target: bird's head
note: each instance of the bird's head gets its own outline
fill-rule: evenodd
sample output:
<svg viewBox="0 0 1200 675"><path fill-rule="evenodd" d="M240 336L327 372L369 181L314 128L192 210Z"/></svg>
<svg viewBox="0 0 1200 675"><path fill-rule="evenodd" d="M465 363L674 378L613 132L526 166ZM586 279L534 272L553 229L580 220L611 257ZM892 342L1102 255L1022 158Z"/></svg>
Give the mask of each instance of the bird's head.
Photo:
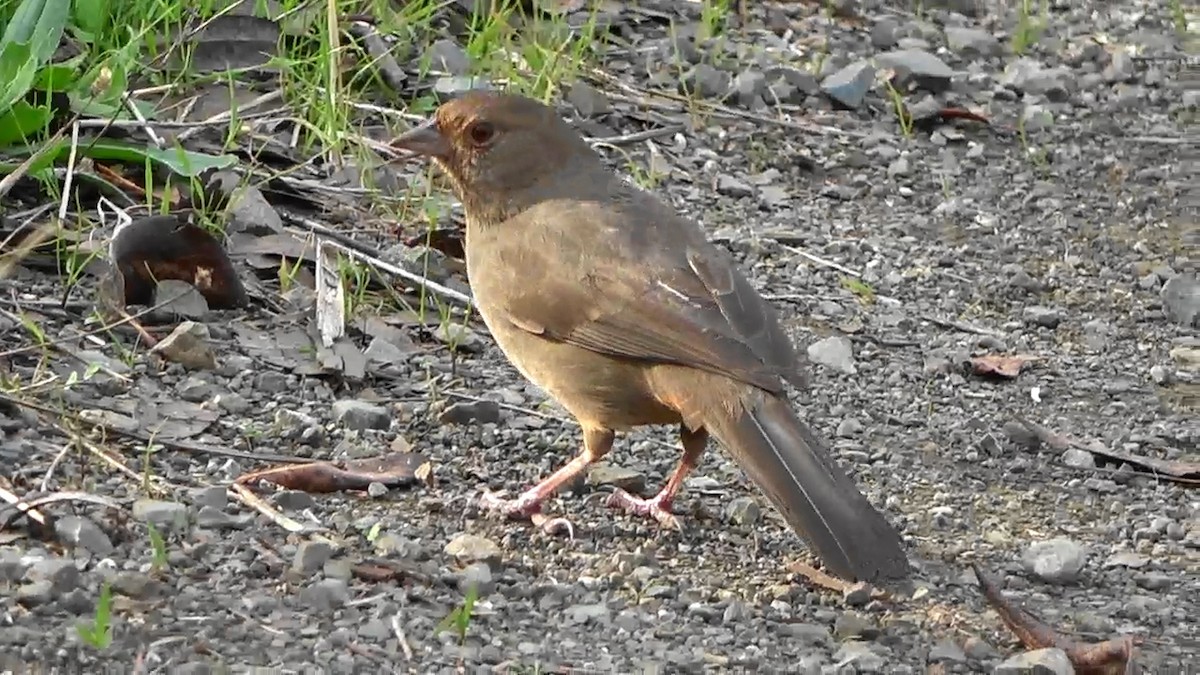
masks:
<svg viewBox="0 0 1200 675"><path fill-rule="evenodd" d="M504 212L520 207L522 202L544 192L546 184L573 166L591 166L598 163L598 157L588 144L548 106L521 95L483 91L472 91L441 105L430 120L392 140L391 147L429 157L449 175L459 197L470 212L473 206L496 208L509 203Z"/></svg>

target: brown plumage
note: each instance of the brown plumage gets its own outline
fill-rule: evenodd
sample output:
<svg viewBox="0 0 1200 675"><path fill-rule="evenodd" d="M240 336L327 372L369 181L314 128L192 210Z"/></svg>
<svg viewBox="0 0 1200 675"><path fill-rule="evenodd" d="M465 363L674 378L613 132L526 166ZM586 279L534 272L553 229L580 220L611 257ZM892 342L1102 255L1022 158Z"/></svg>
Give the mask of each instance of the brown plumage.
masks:
<svg viewBox="0 0 1200 675"><path fill-rule="evenodd" d="M649 424L678 424L686 453L658 496L642 500L618 491L610 504L673 524L669 505L705 446L709 434L715 436L831 571L844 577L868 580L905 577L909 568L898 534L840 469L787 402L784 381L804 387L799 361L775 314L735 266L728 255L708 242L700 228L651 194L628 184L608 169L587 143L549 107L517 95L473 92L440 106L433 120L393 141L394 147L429 156L447 172L467 213L466 255L470 284L482 317L502 350L521 373L551 394L580 422L584 432L584 451L570 463L512 501L485 495L487 506L516 517L536 513L542 501L611 449L615 432Z"/></svg>

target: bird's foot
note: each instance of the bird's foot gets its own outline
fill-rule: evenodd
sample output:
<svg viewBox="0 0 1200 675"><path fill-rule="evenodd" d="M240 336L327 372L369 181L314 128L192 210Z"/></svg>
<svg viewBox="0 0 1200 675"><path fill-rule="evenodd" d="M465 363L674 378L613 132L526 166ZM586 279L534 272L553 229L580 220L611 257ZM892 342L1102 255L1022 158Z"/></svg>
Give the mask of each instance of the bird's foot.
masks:
<svg viewBox="0 0 1200 675"><path fill-rule="evenodd" d="M620 509L632 514L651 517L664 527L672 529L683 529L680 521L671 511L672 497L661 492L653 498L647 499L636 497L622 489L617 488L608 498L606 503L610 507Z"/></svg>
<svg viewBox="0 0 1200 675"><path fill-rule="evenodd" d="M553 535L565 532L569 538L574 539L573 526L567 519L559 517L550 517L540 513L542 500L526 493L512 499L504 499L501 493L485 490L480 500L481 506L486 510L515 519L529 519L533 524L544 532Z"/></svg>

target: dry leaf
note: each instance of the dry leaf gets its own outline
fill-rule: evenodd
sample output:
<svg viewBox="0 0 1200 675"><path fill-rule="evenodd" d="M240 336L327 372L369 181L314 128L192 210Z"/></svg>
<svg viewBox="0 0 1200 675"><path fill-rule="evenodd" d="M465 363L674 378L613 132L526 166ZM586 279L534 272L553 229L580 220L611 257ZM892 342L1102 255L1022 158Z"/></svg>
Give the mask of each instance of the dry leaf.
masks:
<svg viewBox="0 0 1200 675"><path fill-rule="evenodd" d="M247 298L243 285L221 243L203 228L191 222L191 211L171 215L156 215L135 220L115 232L109 250L111 261L120 273L125 304L149 305L153 303L158 282L169 279L183 281L194 286L214 309L226 309L246 305Z"/></svg>
<svg viewBox="0 0 1200 675"><path fill-rule="evenodd" d="M431 471L427 457L414 453L391 453L381 456L349 461L340 464L326 461L280 466L242 475L234 482L246 484L258 481L267 481L285 488L314 493L326 493L349 490L364 490L372 483L377 482L390 487L409 485L417 482Z"/></svg>
<svg viewBox="0 0 1200 675"><path fill-rule="evenodd" d="M1076 672L1082 675L1116 675L1134 672L1135 643L1141 641L1127 635L1097 643L1078 642L1061 634L1018 605L1005 599L996 586L983 572L978 564L973 566L980 588L989 603L1027 649L1059 648L1066 653Z"/></svg>
<svg viewBox="0 0 1200 675"><path fill-rule="evenodd" d="M1022 355L1009 355L990 354L971 358L970 362L973 374L988 377L996 377L1006 379L1015 379L1027 363L1038 360L1037 357Z"/></svg>

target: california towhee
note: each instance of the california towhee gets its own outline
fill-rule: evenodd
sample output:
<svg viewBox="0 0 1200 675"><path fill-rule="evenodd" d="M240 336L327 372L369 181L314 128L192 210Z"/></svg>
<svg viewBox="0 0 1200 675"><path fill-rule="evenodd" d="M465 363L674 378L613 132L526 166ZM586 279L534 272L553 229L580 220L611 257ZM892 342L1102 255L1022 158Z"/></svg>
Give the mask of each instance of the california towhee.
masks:
<svg viewBox="0 0 1200 675"><path fill-rule="evenodd" d="M439 107L433 119L392 141L395 148L431 157L448 175L466 211L466 255L469 280L479 312L502 350L523 375L553 395L583 426L582 454L511 501L486 493L485 506L517 518L537 513L543 501L611 450L616 431L651 424L679 424L684 454L660 493L649 500L617 491L609 504L671 524L671 502L713 434L834 574L864 580L903 578L909 565L897 533L858 490L788 404L783 380L805 387L796 353L773 312L724 252L709 243L700 228L651 194L624 181L605 166L596 152L549 107L519 95L472 91Z"/></svg>

